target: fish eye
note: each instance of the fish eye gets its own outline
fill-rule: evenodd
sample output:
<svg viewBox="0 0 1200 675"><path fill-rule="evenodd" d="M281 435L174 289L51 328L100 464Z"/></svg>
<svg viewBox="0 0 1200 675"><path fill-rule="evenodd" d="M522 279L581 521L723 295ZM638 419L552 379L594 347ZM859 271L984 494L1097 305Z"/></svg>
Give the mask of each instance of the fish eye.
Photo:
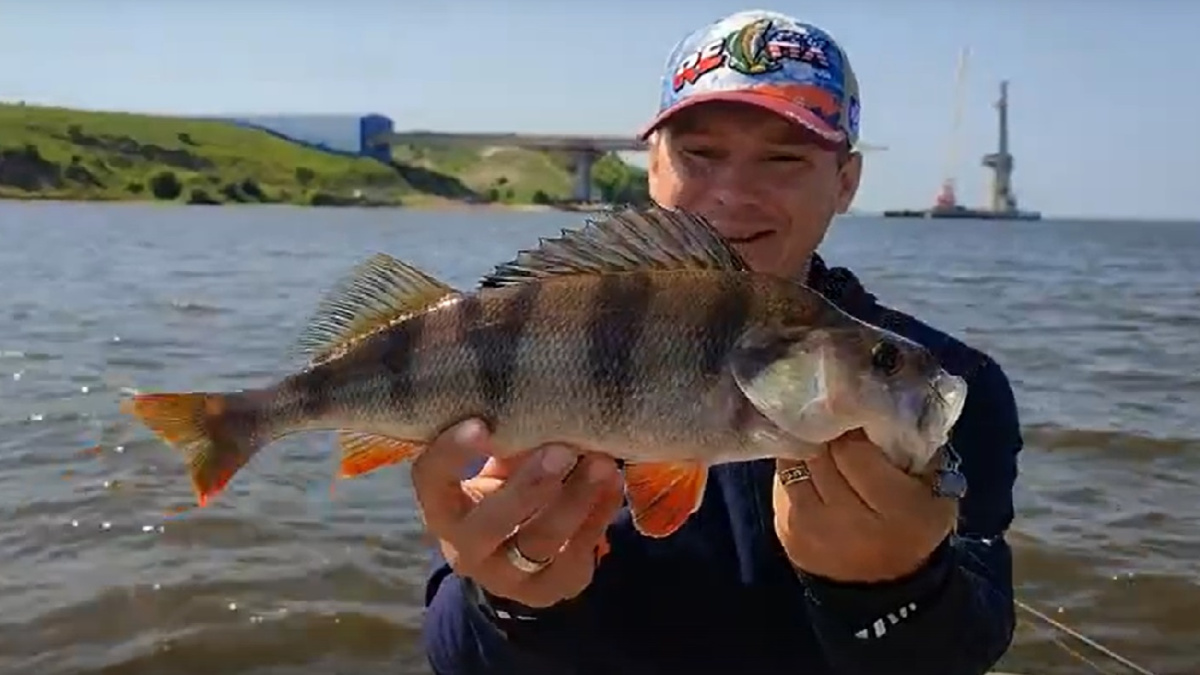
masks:
<svg viewBox="0 0 1200 675"><path fill-rule="evenodd" d="M898 347L891 342L881 341L874 346L871 353L871 365L878 372L885 376L891 376L896 374L900 370L903 359Z"/></svg>

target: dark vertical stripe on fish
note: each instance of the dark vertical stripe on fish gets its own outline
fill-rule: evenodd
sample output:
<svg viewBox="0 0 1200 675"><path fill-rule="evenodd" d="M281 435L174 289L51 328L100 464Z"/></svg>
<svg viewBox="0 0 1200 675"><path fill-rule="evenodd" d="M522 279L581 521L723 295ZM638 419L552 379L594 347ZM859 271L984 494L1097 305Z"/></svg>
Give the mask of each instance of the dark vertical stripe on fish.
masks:
<svg viewBox="0 0 1200 675"><path fill-rule="evenodd" d="M504 302L494 310L497 316L488 317L481 298L475 294L465 296L460 305L460 337L474 355L477 372L477 385L486 409L480 413L493 423L506 413L514 395L514 381L520 364L518 358L523 334L537 305L537 298L543 284L530 282L513 288Z"/></svg>
<svg viewBox="0 0 1200 675"><path fill-rule="evenodd" d="M588 328L588 367L592 385L599 396L600 411L598 421L603 429L620 423L637 374L637 367L634 354L646 324L654 293L653 278L647 273L639 273L614 274L601 277L598 288L593 296Z"/></svg>
<svg viewBox="0 0 1200 675"><path fill-rule="evenodd" d="M416 380L416 369L420 366L416 362L415 355L427 325L428 313L418 313L395 327L395 329L389 332L385 351L382 358L384 366L389 373L389 393L391 403L400 419L408 419L414 411L417 403Z"/></svg>
<svg viewBox="0 0 1200 675"><path fill-rule="evenodd" d="M295 388L294 392L297 401L298 415L301 419L310 420L319 418L329 410L333 403L331 387L334 373L332 364L323 364L315 367L299 375L293 380Z"/></svg>
<svg viewBox="0 0 1200 675"><path fill-rule="evenodd" d="M729 274L718 276L716 295L705 318L704 326L709 329L703 332L705 339L702 346L701 363L702 372L708 375L714 375L721 371L725 364L728 354L745 328L753 309L754 296L750 281L741 275Z"/></svg>

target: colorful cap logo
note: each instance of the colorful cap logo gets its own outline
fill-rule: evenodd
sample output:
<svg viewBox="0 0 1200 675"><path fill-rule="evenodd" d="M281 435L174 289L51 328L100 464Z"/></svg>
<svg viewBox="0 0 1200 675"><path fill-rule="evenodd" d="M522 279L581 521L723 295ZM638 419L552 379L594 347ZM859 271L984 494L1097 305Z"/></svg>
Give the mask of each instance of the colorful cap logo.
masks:
<svg viewBox="0 0 1200 675"><path fill-rule="evenodd" d="M659 113L640 135L645 138L671 115L689 106L706 101L732 101L758 105L799 123L830 142L854 144L858 142L860 101L857 81L846 55L830 35L816 27L779 13L756 10L737 13L717 21L693 33L680 42L671 53L663 79Z"/></svg>

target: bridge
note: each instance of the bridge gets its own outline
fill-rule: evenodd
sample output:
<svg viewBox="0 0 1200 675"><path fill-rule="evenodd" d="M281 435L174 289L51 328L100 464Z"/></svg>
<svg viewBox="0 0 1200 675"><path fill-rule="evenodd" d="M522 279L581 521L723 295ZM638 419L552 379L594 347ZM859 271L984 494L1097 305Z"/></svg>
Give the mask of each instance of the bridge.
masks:
<svg viewBox="0 0 1200 675"><path fill-rule="evenodd" d="M563 151L571 154L575 183L572 198L578 202L586 203L592 200L592 169L596 161L608 153L643 151L647 149L646 143L635 137L619 135L568 135L501 133L451 133L428 131L406 131L381 135L382 143L393 145L420 145L517 147L526 149Z"/></svg>
<svg viewBox="0 0 1200 675"><path fill-rule="evenodd" d="M592 168L598 159L611 152L639 152L647 150L647 143L633 136L615 135L573 135L506 133L456 133L416 130L384 133L373 137L370 143L381 145L424 145L515 147L527 149L564 151L571 154L575 182L572 199L582 203L591 202L592 193ZM885 146L864 145L858 148L863 151L887 150Z"/></svg>

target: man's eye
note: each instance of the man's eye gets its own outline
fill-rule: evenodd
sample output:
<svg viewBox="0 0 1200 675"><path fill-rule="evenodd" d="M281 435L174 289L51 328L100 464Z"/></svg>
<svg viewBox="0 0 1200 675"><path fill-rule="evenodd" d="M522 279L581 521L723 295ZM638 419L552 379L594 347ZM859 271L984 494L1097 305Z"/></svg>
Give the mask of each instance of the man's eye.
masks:
<svg viewBox="0 0 1200 675"><path fill-rule="evenodd" d="M717 151L705 148L689 148L684 150L685 154L694 157L705 159L715 159L718 155Z"/></svg>
<svg viewBox="0 0 1200 675"><path fill-rule="evenodd" d="M770 162L793 163L808 163L807 157L791 155L772 155L767 158Z"/></svg>

